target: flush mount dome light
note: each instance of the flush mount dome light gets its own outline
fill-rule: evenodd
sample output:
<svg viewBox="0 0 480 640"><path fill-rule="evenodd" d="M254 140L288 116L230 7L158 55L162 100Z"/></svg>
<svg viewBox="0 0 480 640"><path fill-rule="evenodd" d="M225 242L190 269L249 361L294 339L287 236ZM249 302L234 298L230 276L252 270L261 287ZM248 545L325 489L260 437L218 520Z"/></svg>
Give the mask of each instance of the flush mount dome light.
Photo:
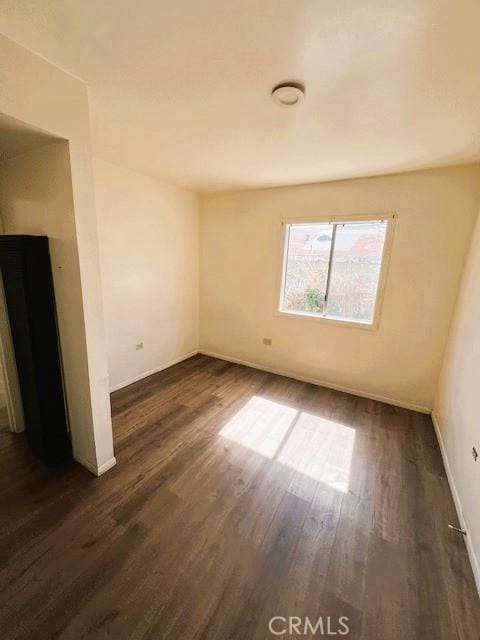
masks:
<svg viewBox="0 0 480 640"><path fill-rule="evenodd" d="M305 93L305 88L303 84L296 82L284 82L274 87L271 93L271 97L276 104L283 107L291 107L299 105L303 101Z"/></svg>

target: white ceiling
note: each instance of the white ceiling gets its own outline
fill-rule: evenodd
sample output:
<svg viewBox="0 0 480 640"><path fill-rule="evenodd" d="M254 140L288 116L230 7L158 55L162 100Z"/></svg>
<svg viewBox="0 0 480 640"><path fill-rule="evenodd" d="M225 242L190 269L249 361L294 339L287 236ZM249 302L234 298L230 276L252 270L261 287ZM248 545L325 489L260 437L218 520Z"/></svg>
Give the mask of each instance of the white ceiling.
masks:
<svg viewBox="0 0 480 640"><path fill-rule="evenodd" d="M200 191L301 183L391 172L480 160L480 1L474 0L136 0L2 0L0 7L0 31L89 83L94 149L97 156ZM289 79L302 80L307 87L304 105L292 110L277 107L268 96L274 84Z"/></svg>

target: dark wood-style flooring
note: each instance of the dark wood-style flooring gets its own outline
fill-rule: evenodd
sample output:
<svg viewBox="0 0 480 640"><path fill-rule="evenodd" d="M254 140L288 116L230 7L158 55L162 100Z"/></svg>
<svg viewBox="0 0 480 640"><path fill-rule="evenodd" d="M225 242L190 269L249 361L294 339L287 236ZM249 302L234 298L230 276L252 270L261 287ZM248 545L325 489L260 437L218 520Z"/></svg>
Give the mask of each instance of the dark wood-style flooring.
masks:
<svg viewBox="0 0 480 640"><path fill-rule="evenodd" d="M410 640L478 639L480 635L480 607L463 540L446 526L457 519L431 422L428 416L199 355L112 395L117 466L98 479L74 463L61 470L48 471L30 456L23 438L2 429L0 436L1 493L0 558L0 638L62 639L247 640L300 637L296 633L274 636L268 630L268 620L274 616L331 620L331 630L336 630L339 616L348 616L349 638Z"/></svg>

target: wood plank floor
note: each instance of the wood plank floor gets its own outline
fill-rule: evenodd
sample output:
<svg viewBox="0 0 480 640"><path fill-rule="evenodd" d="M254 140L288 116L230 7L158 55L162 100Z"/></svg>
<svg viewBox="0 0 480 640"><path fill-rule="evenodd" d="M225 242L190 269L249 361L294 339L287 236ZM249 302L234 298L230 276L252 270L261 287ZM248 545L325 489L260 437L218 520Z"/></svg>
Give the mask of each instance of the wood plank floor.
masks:
<svg viewBox="0 0 480 640"><path fill-rule="evenodd" d="M442 640L480 638L480 607L463 540L446 526L457 520L430 417L199 355L112 395L117 466L98 480L74 463L59 471L47 471L30 456L23 438L1 430L0 447L2 519L0 529L0 638L89 639L248 640L297 637L298 626L282 636L269 633L268 622L274 616L308 618L313 622L330 617L331 630L344 629L337 624L340 615L348 617L349 639ZM322 637L319 630L301 637Z"/></svg>

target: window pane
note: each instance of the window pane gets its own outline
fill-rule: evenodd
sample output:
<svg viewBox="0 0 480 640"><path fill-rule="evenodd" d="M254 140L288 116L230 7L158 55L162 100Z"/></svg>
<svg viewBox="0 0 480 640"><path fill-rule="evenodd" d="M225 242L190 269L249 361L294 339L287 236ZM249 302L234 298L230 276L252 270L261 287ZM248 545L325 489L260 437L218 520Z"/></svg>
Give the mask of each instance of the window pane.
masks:
<svg viewBox="0 0 480 640"><path fill-rule="evenodd" d="M387 222L372 222L370 223L349 223L337 225L335 242L332 262L328 297L327 316L370 323L373 321L374 310L382 259L383 249L387 227Z"/></svg>
<svg viewBox="0 0 480 640"><path fill-rule="evenodd" d="M282 306L282 310L287 311L321 314L324 312L324 305L333 226L327 223L307 225L289 225L289 229L286 252L284 287Z"/></svg>

